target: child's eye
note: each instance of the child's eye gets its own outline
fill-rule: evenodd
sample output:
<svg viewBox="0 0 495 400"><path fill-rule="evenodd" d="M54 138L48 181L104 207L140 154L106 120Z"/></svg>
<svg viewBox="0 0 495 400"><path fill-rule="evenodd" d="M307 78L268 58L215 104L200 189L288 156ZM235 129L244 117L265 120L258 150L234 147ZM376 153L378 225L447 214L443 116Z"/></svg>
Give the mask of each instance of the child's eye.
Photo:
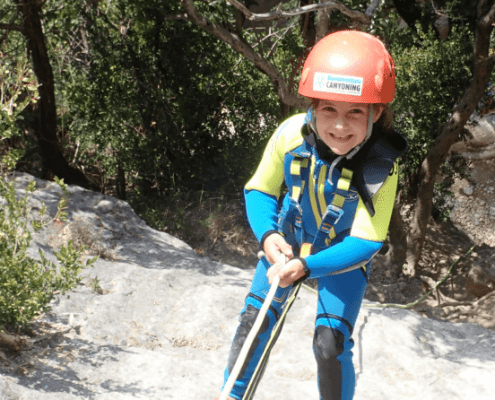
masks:
<svg viewBox="0 0 495 400"><path fill-rule="evenodd" d="M351 113L363 113L363 110L359 109L355 109L351 110Z"/></svg>
<svg viewBox="0 0 495 400"><path fill-rule="evenodd" d="M332 107L328 106L326 107L324 107L323 110L327 112L332 112L336 110Z"/></svg>

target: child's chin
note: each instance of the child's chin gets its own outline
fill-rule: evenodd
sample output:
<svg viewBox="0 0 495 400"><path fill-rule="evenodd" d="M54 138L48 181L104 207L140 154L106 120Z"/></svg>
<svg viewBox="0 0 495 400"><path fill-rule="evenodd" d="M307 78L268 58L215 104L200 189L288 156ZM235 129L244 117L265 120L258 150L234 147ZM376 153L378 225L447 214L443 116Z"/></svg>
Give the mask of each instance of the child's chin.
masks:
<svg viewBox="0 0 495 400"><path fill-rule="evenodd" d="M335 154L339 155L343 155L347 153L348 151L348 150L341 148L331 147L331 149Z"/></svg>

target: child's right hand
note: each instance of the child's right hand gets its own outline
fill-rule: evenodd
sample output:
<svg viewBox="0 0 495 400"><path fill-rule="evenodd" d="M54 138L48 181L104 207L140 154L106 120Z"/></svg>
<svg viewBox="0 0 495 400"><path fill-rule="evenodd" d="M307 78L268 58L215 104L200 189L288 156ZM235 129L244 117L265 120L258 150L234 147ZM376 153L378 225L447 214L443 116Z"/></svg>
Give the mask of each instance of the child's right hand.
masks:
<svg viewBox="0 0 495 400"><path fill-rule="evenodd" d="M274 264L280 262L280 254L284 254L288 261L294 257L292 247L285 241L284 237L277 233L273 233L267 237L264 241L263 249L268 260L270 264Z"/></svg>

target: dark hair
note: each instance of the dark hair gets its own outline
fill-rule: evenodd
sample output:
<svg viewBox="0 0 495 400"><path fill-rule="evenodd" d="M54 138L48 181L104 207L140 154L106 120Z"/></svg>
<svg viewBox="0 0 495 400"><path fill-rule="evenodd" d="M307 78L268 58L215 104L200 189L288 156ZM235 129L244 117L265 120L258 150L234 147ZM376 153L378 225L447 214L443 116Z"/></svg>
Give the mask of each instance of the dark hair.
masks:
<svg viewBox="0 0 495 400"><path fill-rule="evenodd" d="M380 130L386 134L390 132L393 132L394 128L394 114L389 104L382 104L383 108L382 114L378 120L374 125L378 127Z"/></svg>

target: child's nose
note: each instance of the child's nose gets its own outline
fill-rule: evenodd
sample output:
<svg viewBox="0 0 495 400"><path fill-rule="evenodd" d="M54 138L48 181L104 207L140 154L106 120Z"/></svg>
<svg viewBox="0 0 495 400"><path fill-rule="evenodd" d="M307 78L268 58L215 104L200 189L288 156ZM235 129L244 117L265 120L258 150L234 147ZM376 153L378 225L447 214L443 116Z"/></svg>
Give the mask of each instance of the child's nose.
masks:
<svg viewBox="0 0 495 400"><path fill-rule="evenodd" d="M337 117L335 124L335 128L338 129L343 129L344 123L343 118L341 117Z"/></svg>

